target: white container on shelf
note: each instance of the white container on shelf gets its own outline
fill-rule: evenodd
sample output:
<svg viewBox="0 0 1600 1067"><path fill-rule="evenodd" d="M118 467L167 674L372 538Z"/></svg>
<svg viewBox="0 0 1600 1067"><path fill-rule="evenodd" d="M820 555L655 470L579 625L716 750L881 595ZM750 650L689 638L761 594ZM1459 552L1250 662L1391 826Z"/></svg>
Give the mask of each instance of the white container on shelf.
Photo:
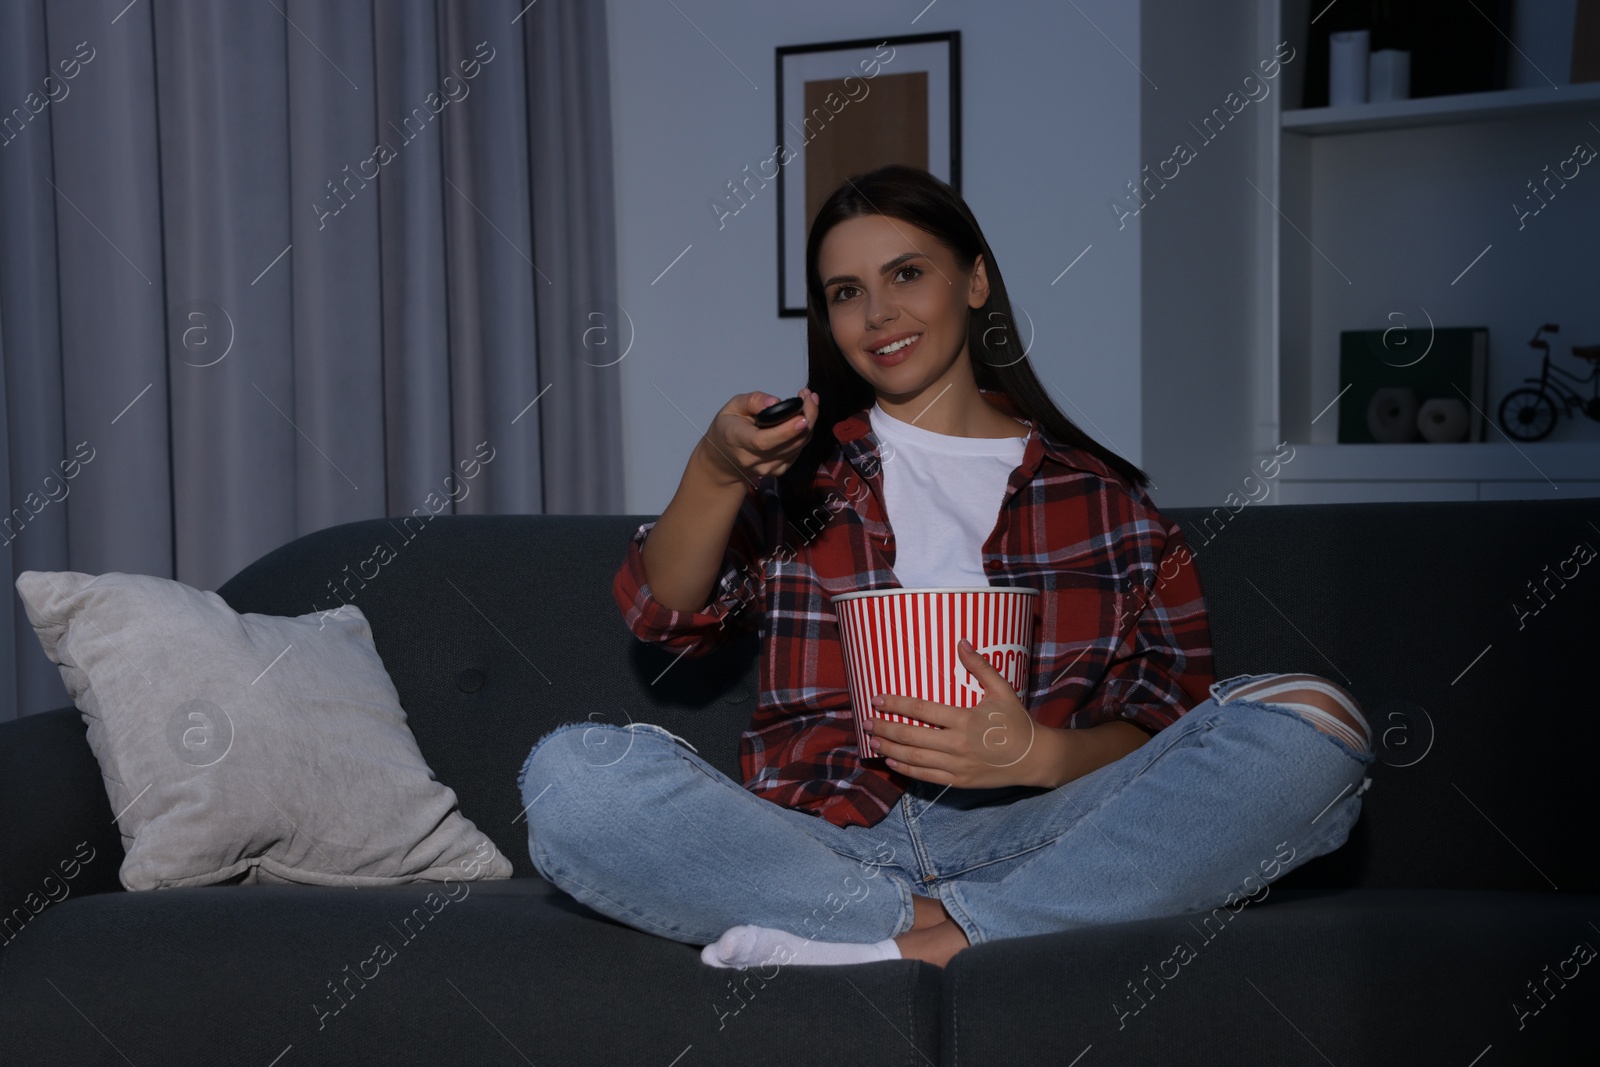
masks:
<svg viewBox="0 0 1600 1067"><path fill-rule="evenodd" d="M1369 62L1368 91L1367 100L1374 103L1409 99L1410 52L1405 50L1384 49L1372 53Z"/></svg>
<svg viewBox="0 0 1600 1067"><path fill-rule="evenodd" d="M1368 98L1369 30L1351 30L1330 34L1329 81L1329 106L1342 106L1366 103Z"/></svg>

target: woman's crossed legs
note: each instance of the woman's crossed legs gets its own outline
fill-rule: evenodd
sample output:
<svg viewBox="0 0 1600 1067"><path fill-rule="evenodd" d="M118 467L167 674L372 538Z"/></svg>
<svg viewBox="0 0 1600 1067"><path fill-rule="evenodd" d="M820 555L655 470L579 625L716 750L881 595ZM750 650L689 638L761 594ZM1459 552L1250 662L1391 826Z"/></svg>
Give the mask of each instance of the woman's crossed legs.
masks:
<svg viewBox="0 0 1600 1067"><path fill-rule="evenodd" d="M761 799L718 772L658 727L570 724L542 738L518 777L529 812L530 852L539 873L593 909L638 928L692 944L711 944L736 927L782 932L788 939L878 949L893 937L901 955L941 964L966 943L1202 910L1253 892L1296 866L1342 845L1360 812L1358 783L1375 758L1364 743L1371 732L1347 692L1312 675L1245 675L1214 685L1211 696L1129 755L1056 790L951 790L915 782L893 811L875 827L842 827Z"/></svg>
<svg viewBox="0 0 1600 1067"><path fill-rule="evenodd" d="M876 942L912 927L915 913L908 878L901 868L909 845L886 818L888 833L861 827L842 829L811 815L774 804L744 789L656 725L574 724L558 727L535 744L518 777L528 817L530 856L541 875L592 909L637 928L691 944L710 944L735 925L757 923L821 941Z"/></svg>
<svg viewBox="0 0 1600 1067"><path fill-rule="evenodd" d="M981 811L980 824L956 833L958 815L941 803L907 802L920 837L952 844L931 888L972 943L1052 930L1202 911L1258 892L1288 871L1341 846L1359 817L1366 770L1377 758L1364 743L1358 748L1295 706L1305 703L1356 731L1364 726L1358 707L1351 713L1312 676L1259 675L1234 677L1213 687L1213 695L1126 757L1054 791ZM1267 700L1258 699L1278 678L1305 680ZM985 839L1034 847L1023 855L1009 855Z"/></svg>

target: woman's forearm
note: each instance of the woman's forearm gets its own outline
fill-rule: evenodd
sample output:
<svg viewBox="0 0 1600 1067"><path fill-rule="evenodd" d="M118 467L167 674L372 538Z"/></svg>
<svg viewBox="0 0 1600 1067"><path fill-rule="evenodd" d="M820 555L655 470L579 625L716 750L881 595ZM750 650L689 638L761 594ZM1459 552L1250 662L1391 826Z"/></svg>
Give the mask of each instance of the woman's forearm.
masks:
<svg viewBox="0 0 1600 1067"><path fill-rule="evenodd" d="M1113 721L1082 729L1064 729L1039 725L1035 744L1041 746L1046 758L1040 761L1041 773L1033 785L1052 789L1090 773L1129 754L1150 739L1150 735L1140 727L1125 721Z"/></svg>
<svg viewBox="0 0 1600 1067"><path fill-rule="evenodd" d="M694 449L674 497L643 541L642 555L652 594L659 603L674 610L699 611L706 607L718 577L737 515L746 493L746 482L733 476L731 467L708 453L704 437Z"/></svg>

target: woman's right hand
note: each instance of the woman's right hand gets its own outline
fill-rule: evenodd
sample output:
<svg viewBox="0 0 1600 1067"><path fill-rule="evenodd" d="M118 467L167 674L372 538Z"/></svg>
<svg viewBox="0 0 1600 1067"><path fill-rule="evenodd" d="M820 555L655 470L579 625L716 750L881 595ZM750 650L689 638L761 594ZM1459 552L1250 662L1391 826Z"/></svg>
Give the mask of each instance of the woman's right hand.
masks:
<svg viewBox="0 0 1600 1067"><path fill-rule="evenodd" d="M755 415L782 398L759 391L736 395L718 412L708 430L696 447L714 478L723 486L750 484L767 475L781 475L791 466L810 439L819 411L817 397L804 387L799 394L803 402L803 411L778 426L762 429L755 424Z"/></svg>

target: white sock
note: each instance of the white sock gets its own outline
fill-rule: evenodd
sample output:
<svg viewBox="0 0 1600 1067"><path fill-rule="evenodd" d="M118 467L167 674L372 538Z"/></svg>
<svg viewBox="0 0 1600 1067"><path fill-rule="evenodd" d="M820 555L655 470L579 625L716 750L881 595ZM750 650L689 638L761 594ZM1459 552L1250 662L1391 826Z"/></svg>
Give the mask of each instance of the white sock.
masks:
<svg viewBox="0 0 1600 1067"><path fill-rule="evenodd" d="M750 925L730 927L716 942L703 947L701 959L711 966L741 969L772 964L835 965L869 962L902 958L896 942L890 938L873 944L820 942L796 936L780 930Z"/></svg>

